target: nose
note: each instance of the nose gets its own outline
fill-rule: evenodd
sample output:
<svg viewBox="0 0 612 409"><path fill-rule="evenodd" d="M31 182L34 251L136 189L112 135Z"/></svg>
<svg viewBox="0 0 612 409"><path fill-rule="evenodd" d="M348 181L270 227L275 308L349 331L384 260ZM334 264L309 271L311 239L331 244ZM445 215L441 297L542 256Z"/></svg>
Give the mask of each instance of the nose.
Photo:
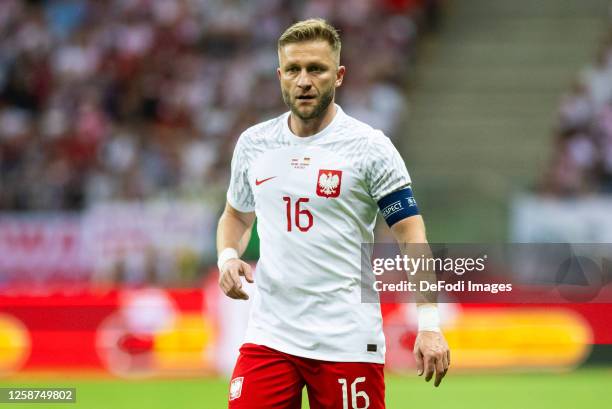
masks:
<svg viewBox="0 0 612 409"><path fill-rule="evenodd" d="M296 85L300 88L307 90L312 86L312 83L309 75L306 69L302 69L298 77Z"/></svg>

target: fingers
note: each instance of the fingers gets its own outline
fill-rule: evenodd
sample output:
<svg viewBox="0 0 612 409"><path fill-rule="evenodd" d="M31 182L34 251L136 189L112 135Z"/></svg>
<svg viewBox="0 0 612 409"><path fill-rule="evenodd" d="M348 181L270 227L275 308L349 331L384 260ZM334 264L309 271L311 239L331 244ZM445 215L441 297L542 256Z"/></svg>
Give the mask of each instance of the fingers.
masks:
<svg viewBox="0 0 612 409"><path fill-rule="evenodd" d="M424 375L425 381L429 382L435 373L434 386L438 387L448 371L450 364L450 351L442 333L426 331L419 332L415 341L414 354L418 375Z"/></svg>
<svg viewBox="0 0 612 409"><path fill-rule="evenodd" d="M420 362L417 359L417 371L420 375L424 373L425 377L425 381L429 382L435 375L434 386L438 387L446 374L449 366L447 358L448 354L445 352L441 353L427 352ZM424 365L424 370L419 369L419 367Z"/></svg>
<svg viewBox="0 0 612 409"><path fill-rule="evenodd" d="M442 380L446 373L446 369L444 361L445 361L445 354L444 355L440 357L436 360L435 366L436 368L436 375L434 383L434 386L437 387L439 386Z"/></svg>
<svg viewBox="0 0 612 409"><path fill-rule="evenodd" d="M447 372L450 366L450 350L447 350L445 354L444 352L443 359L443 360L445 372Z"/></svg>
<svg viewBox="0 0 612 409"><path fill-rule="evenodd" d="M220 278L219 284L224 293L231 298L237 299L241 298L240 294L236 291L236 287L234 282L230 271L226 271Z"/></svg>
<svg viewBox="0 0 612 409"><path fill-rule="evenodd" d="M421 349L416 348L414 352L414 355L416 363L417 372L418 376L422 375L424 371L424 367L423 356L420 350Z"/></svg>
<svg viewBox="0 0 612 409"><path fill-rule="evenodd" d="M245 278L247 282L252 283L254 282L254 280L251 267L248 263L243 263L242 265L241 276L242 274Z"/></svg>
<svg viewBox="0 0 612 409"><path fill-rule="evenodd" d="M435 387L438 387L448 371L450 364L450 350L447 349L438 360L436 366L436 378L434 384Z"/></svg>
<svg viewBox="0 0 612 409"><path fill-rule="evenodd" d="M233 287L225 294L228 296L233 299L237 299L248 300L249 298L248 294L241 289L240 289Z"/></svg>
<svg viewBox="0 0 612 409"><path fill-rule="evenodd" d="M240 275L244 275L248 282L253 282L253 276L249 265L239 260L229 260L224 267L219 280L219 286L228 297L235 299L239 299L248 300L249 298L248 294L242 289L242 283Z"/></svg>
<svg viewBox="0 0 612 409"><path fill-rule="evenodd" d="M429 354L428 354L426 355L425 356L424 363L424 367L425 381L429 382L432 378L435 370L435 359L433 355Z"/></svg>

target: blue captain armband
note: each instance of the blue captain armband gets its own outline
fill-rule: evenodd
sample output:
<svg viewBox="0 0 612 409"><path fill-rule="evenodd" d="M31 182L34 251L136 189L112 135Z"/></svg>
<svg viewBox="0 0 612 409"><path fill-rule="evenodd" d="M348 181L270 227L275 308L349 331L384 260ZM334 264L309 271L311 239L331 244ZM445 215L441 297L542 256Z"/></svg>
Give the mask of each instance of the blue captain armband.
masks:
<svg viewBox="0 0 612 409"><path fill-rule="evenodd" d="M378 205L384 218L386 221L389 227L406 218L419 214L418 207L411 188L407 187L396 191L389 194L378 201Z"/></svg>

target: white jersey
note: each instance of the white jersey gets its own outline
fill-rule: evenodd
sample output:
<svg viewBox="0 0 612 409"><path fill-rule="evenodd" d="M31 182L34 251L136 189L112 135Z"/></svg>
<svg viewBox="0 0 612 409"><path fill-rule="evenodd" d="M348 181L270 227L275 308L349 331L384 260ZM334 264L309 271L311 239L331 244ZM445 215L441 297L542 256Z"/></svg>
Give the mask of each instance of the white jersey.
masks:
<svg viewBox="0 0 612 409"><path fill-rule="evenodd" d="M257 229L260 239L260 255L255 274L256 288L245 342L264 345L296 356L338 362L384 362L385 344L379 303L361 303L361 243L373 243L373 231L378 210L377 200L411 183L403 161L390 140L381 132L347 115L337 105L337 112L331 123L319 133L309 137L299 137L291 132L288 125L289 113L251 127L240 136L234 152L227 200L232 207L243 212L255 211L258 220Z"/></svg>

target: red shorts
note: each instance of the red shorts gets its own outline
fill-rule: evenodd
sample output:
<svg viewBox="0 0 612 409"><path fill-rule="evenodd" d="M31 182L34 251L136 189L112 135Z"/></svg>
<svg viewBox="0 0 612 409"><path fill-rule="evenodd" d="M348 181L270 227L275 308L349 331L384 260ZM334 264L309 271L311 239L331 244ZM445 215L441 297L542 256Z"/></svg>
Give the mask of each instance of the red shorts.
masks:
<svg viewBox="0 0 612 409"><path fill-rule="evenodd" d="M301 409L302 389L306 386L311 409L384 409L384 379L383 364L356 362L331 362L299 357L281 352L262 345L243 344L230 382L229 409Z"/></svg>

